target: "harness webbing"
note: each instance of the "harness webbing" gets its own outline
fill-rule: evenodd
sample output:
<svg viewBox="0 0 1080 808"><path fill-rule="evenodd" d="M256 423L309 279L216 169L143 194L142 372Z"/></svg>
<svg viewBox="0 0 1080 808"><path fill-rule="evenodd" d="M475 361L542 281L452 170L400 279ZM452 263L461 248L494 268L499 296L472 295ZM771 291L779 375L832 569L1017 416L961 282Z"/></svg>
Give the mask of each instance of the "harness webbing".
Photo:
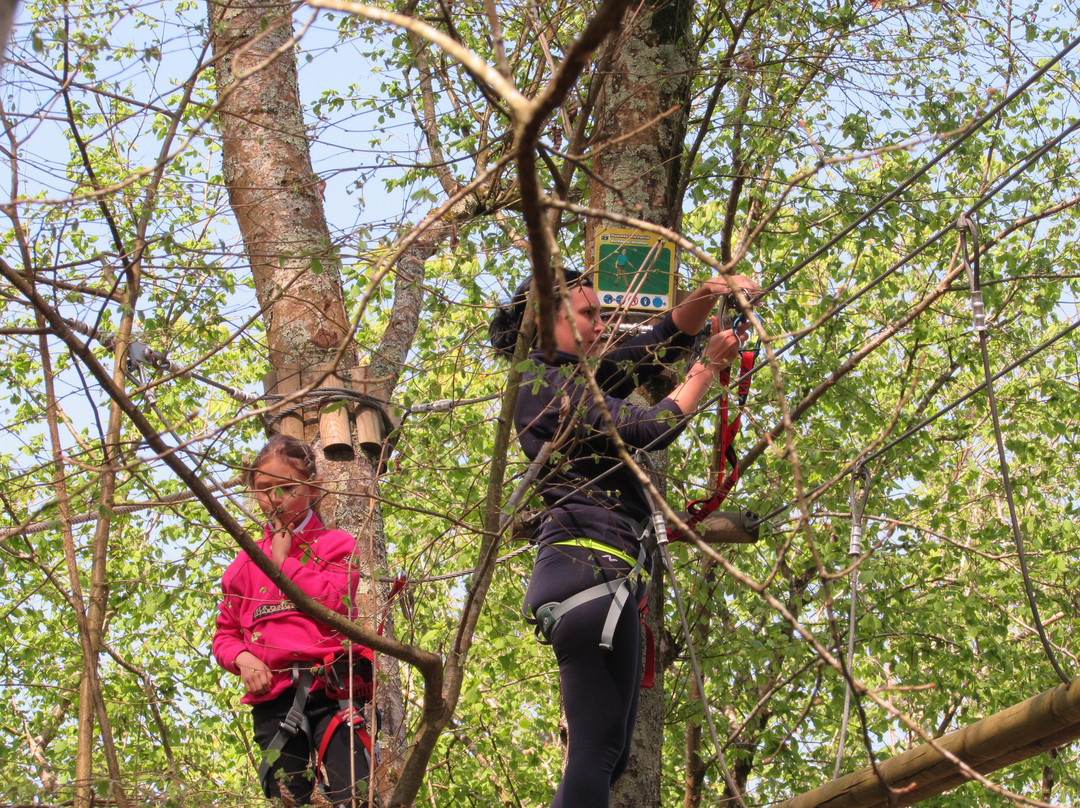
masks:
<svg viewBox="0 0 1080 808"><path fill-rule="evenodd" d="M731 383L731 370L727 366L719 372L719 379L722 389L720 400L719 454L717 468L717 487L710 497L689 501L686 509L689 515L686 523L692 530L711 514L717 510L738 482L739 476L738 456L733 445L741 427L741 414L748 397L753 369L756 363L760 346L759 342L755 347L741 352L740 369L737 388L738 408L731 417L728 391ZM672 538L677 538L675 531L668 531ZM728 466L730 470L725 477L725 470Z"/></svg>
<svg viewBox="0 0 1080 808"><path fill-rule="evenodd" d="M265 754L271 752L280 752L288 741L301 730L311 739L311 730L305 710L306 705L314 679L314 673L309 669L300 670L294 666L294 677L296 677L296 691L293 702L286 716L280 723L280 728L264 752L258 771L259 782L264 783L278 755Z"/></svg>
<svg viewBox="0 0 1080 808"><path fill-rule="evenodd" d="M278 731L265 750L258 771L259 782L264 783L277 757L268 753L281 751L289 740L302 730L307 737L312 766L321 783L322 779L321 767L331 738L341 724L350 725L365 750L369 774L379 761L379 751L368 728L362 712L362 705L368 703L373 693L373 686L370 681L362 684L342 682L335 668L332 654L326 658L321 666L302 668L298 663L292 668L296 691L292 704L284 719L280 723ZM325 691L329 697L337 700L339 708L324 731L319 747L315 750L312 730L305 709L316 679L323 681Z"/></svg>
<svg viewBox="0 0 1080 808"><path fill-rule="evenodd" d="M613 651L613 639L618 620L627 601L636 591L638 582L644 577L647 554L643 541L651 529L651 522L647 522L638 532L638 555L631 570L625 577L621 576L614 580L606 581L577 593L564 601L546 603L537 608L534 617L529 615L527 606L523 608L526 622L533 624L537 639L543 643L549 643L554 630L565 614L580 606L603 597L611 597L611 603L602 628L599 645L603 650ZM597 543L587 539L571 539L556 544L582 546L597 552L608 552L629 562L629 557L613 548L602 545L598 548Z"/></svg>
<svg viewBox="0 0 1080 808"><path fill-rule="evenodd" d="M375 765L379 763L379 753L367 728L367 723L360 708L356 706L354 702L346 700L338 702L341 708L330 721L323 735L317 754L316 762L318 772L318 766L325 758L326 751L334 733L340 725L347 724L351 726L364 750L368 765L369 775L373 767L373 756Z"/></svg>

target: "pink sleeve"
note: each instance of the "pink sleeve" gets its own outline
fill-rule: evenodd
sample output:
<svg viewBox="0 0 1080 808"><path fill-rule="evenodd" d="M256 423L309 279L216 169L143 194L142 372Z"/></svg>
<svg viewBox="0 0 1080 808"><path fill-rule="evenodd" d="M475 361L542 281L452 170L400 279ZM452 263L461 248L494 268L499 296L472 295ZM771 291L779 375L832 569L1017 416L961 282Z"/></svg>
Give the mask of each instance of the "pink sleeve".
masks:
<svg viewBox="0 0 1080 808"><path fill-rule="evenodd" d="M281 566L281 570L303 591L321 604L342 614L348 615L353 604L358 578L358 570L354 565L350 566L356 545L355 538L343 531L329 531L319 538L315 550L306 558L288 557Z"/></svg>
<svg viewBox="0 0 1080 808"><path fill-rule="evenodd" d="M234 598L240 597L235 593L226 592L223 581L223 588L224 596L218 607L218 614L216 620L216 629L212 645L212 651L220 666L231 673L239 675L240 671L235 661L239 654L247 649L242 637L241 623L238 610L234 604Z"/></svg>

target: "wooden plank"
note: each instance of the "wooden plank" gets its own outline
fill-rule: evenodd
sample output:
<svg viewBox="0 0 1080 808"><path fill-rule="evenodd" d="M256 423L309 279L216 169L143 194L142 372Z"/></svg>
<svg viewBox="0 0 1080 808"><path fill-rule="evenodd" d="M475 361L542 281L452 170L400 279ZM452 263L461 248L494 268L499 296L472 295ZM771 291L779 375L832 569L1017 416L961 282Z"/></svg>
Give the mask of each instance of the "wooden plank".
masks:
<svg viewBox="0 0 1080 808"><path fill-rule="evenodd" d="M1068 685L1062 684L1019 704L941 737L934 742L983 775L1035 756L1080 737L1080 677ZM878 773L888 785L902 791L895 796L895 806L911 805L967 782L971 779L928 743L878 764ZM871 768L867 767L798 796L776 804L772 808L883 808L889 804L878 777Z"/></svg>

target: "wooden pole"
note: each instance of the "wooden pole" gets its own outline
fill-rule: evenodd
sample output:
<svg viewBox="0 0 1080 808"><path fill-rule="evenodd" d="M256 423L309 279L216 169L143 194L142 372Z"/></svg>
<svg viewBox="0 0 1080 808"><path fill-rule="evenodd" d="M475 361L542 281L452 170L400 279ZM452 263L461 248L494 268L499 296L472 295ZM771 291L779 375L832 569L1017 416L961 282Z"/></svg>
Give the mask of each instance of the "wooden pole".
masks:
<svg viewBox="0 0 1080 808"><path fill-rule="evenodd" d="M711 545L720 544L744 544L755 543L759 538L759 524L748 527L749 522L757 520L757 515L749 512L741 511L716 511L704 519L701 524L698 532L703 541ZM681 511L678 515L684 523L688 520L689 514Z"/></svg>
<svg viewBox="0 0 1080 808"><path fill-rule="evenodd" d="M319 413L319 431L322 442L324 454L329 461L351 462L355 457L352 435L349 401L338 399L322 406ZM325 376L321 383L321 387L334 387L345 388L346 382L334 366L321 366L315 369L319 376ZM316 376L312 381L318 380Z"/></svg>
<svg viewBox="0 0 1080 808"><path fill-rule="evenodd" d="M371 405L360 402L355 407L355 423L358 443L362 448L376 456L380 453L386 435L382 413ZM369 378L368 368L363 366L352 369L351 378L351 389L378 398L385 398L386 392L382 384Z"/></svg>
<svg viewBox="0 0 1080 808"><path fill-rule="evenodd" d="M296 391L300 388L300 371L297 366L284 365L265 374L263 380L265 392L284 396ZM304 409L299 409L281 417L274 432L304 440Z"/></svg>
<svg viewBox="0 0 1080 808"><path fill-rule="evenodd" d="M1067 685L1063 684L1019 704L937 739L935 743L983 775L1043 753L1080 737L1080 677ZM877 774L869 767L825 784L811 791L777 804L773 808L884 808L890 803L882 785L882 780L894 790L894 806L908 806L968 782L970 778L929 743L877 764Z"/></svg>

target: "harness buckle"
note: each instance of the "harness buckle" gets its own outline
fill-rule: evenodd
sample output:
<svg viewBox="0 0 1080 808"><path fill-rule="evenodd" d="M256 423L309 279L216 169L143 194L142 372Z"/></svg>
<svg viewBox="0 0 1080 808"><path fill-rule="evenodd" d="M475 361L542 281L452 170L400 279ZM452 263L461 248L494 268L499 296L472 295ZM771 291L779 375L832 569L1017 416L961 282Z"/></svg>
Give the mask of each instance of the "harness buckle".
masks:
<svg viewBox="0 0 1080 808"><path fill-rule="evenodd" d="M543 605L537 609L534 616L530 621L527 617L527 620L534 625L534 630L538 641L543 644L550 644L553 632L558 622L558 618L554 613L555 608L561 604L555 602L551 602Z"/></svg>
<svg viewBox="0 0 1080 808"><path fill-rule="evenodd" d="M297 710L295 706L290 708L284 719L279 724L280 728L292 735L296 734L298 730L302 727L305 717L303 709Z"/></svg>

